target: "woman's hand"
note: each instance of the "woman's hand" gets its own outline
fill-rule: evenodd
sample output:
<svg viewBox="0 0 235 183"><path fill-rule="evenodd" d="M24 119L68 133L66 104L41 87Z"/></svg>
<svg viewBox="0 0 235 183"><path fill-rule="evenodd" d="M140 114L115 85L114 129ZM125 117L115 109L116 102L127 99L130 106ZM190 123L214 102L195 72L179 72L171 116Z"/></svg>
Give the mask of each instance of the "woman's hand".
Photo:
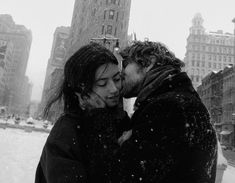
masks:
<svg viewBox="0 0 235 183"><path fill-rule="evenodd" d="M130 131L124 131L121 137L119 137L118 142L120 146L124 143L122 142L124 142L130 138L132 134L132 130L128 130Z"/></svg>
<svg viewBox="0 0 235 183"><path fill-rule="evenodd" d="M90 110L98 108L105 108L106 105L104 101L99 95L94 92L93 92L89 94L89 96L80 97L82 96L78 93L75 94L78 96L79 100L80 107L84 110Z"/></svg>

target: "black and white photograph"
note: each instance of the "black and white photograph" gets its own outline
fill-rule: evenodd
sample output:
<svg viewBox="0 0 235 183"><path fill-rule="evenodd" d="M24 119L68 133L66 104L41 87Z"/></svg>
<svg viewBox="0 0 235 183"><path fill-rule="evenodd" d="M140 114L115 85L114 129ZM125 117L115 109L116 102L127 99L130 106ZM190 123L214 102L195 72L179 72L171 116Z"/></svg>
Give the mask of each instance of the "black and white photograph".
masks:
<svg viewBox="0 0 235 183"><path fill-rule="evenodd" d="M174 183L235 183L235 0L163 0L24 0L0 0L0 183Z"/></svg>

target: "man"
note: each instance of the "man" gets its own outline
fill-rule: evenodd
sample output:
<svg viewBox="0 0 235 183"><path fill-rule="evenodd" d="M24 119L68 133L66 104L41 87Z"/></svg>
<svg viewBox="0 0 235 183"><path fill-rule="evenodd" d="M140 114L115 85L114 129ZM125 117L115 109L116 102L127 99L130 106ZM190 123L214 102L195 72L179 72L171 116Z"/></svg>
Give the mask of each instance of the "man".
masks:
<svg viewBox="0 0 235 183"><path fill-rule="evenodd" d="M132 123L133 127L131 137L122 143L121 147L117 153L117 164L114 171L119 176L115 178L117 182L126 182L130 183L143 182L149 183L153 182L160 183L170 183L174 182L185 183L215 183L217 156L217 147L216 134L210 122L209 114L192 85L191 81L185 72L180 71L184 65L183 62L176 58L163 44L149 41L141 42L139 41L128 47L121 52L123 59L123 94L125 98L137 97L134 107L135 112L132 117Z"/></svg>

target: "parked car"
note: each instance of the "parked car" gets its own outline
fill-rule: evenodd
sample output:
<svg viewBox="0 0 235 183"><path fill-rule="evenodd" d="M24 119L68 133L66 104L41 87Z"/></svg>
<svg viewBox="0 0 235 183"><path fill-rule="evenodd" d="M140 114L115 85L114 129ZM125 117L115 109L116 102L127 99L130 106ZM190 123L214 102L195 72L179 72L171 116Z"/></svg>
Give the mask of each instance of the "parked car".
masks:
<svg viewBox="0 0 235 183"><path fill-rule="evenodd" d="M232 146L221 145L221 148L224 150L234 150Z"/></svg>

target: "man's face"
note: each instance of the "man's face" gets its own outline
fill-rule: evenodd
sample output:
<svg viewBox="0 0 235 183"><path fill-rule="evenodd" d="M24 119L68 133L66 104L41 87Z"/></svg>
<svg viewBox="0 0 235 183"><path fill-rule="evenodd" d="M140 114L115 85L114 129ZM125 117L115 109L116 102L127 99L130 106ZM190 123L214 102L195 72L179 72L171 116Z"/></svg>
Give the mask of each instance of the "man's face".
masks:
<svg viewBox="0 0 235 183"><path fill-rule="evenodd" d="M125 64L123 67L122 74L123 78L122 83L122 88L121 92L124 98L130 98L135 97L137 96L139 92L140 86L145 76L145 72L144 72L143 68L141 68L138 64L134 62L132 62Z"/></svg>

